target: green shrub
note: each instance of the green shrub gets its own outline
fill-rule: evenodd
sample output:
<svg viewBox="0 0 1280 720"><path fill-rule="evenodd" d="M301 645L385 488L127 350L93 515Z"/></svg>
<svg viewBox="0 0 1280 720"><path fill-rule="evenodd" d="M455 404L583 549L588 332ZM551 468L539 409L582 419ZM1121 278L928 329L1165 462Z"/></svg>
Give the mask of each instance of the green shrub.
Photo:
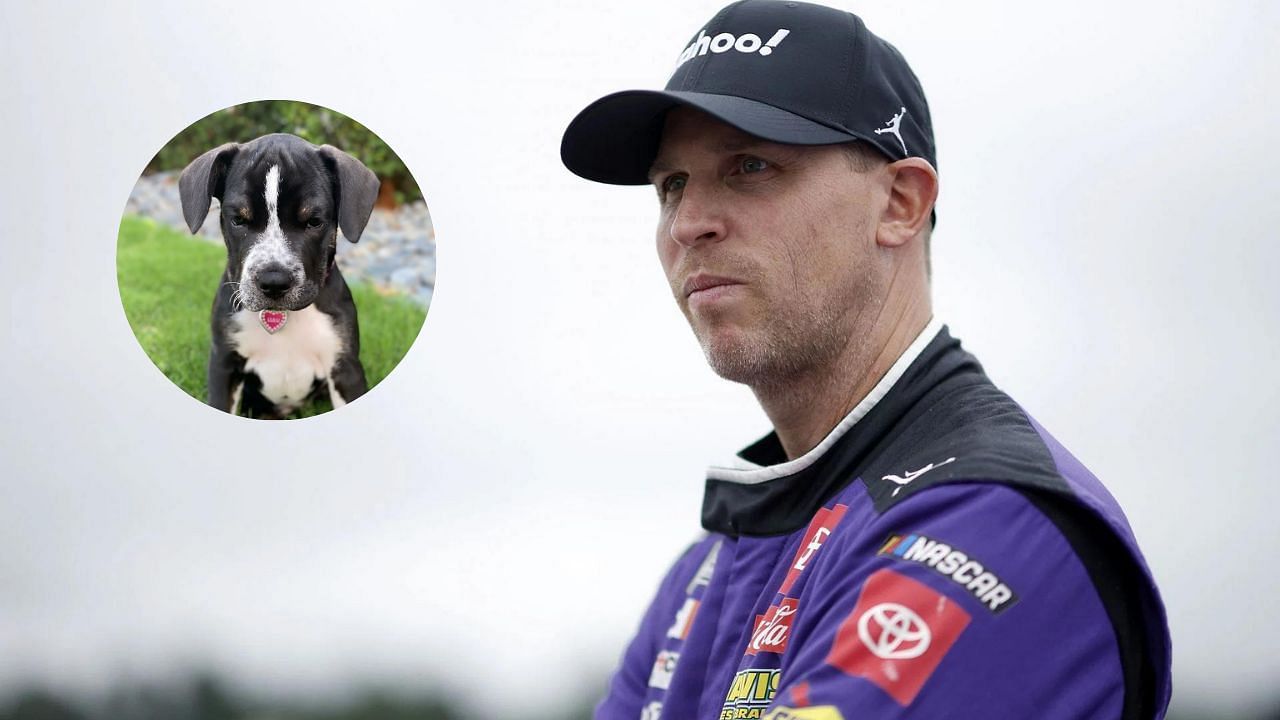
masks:
<svg viewBox="0 0 1280 720"><path fill-rule="evenodd" d="M281 132L297 135L312 143L334 145L359 159L382 180L392 183L397 203L416 201L422 198L418 185L401 160L377 135L349 117L324 107L298 101L280 101L269 100L241 104L210 114L181 131L158 152L145 169L145 173L181 169L201 153L227 142L244 142L265 134Z"/></svg>

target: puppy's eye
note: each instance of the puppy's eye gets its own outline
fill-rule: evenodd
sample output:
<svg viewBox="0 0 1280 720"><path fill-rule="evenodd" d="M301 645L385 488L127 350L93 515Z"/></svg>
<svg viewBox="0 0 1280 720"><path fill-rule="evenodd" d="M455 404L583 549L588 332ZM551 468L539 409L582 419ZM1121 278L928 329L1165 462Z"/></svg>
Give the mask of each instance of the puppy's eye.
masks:
<svg viewBox="0 0 1280 720"><path fill-rule="evenodd" d="M245 225L248 221L246 217L242 215L238 214L233 214L230 219L231 226L239 227Z"/></svg>
<svg viewBox="0 0 1280 720"><path fill-rule="evenodd" d="M319 217L313 216L307 220L305 224L307 228L317 228L323 225L324 221Z"/></svg>

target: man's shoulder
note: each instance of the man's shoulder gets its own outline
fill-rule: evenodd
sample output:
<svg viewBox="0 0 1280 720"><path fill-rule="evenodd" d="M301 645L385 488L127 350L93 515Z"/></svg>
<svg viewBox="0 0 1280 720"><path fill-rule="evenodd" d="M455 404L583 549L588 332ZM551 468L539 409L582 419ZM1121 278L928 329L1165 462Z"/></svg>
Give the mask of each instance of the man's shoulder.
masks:
<svg viewBox="0 0 1280 720"><path fill-rule="evenodd" d="M1149 576L1133 530L1115 498L1091 472L1017 402L984 378L982 382L962 384L925 398L906 414L882 451L869 461L860 477L877 514L883 515L916 495L957 484L996 484L1012 489L1059 527L1094 527L1093 533L1076 533L1081 543L1102 532L1113 537Z"/></svg>
<svg viewBox="0 0 1280 720"><path fill-rule="evenodd" d="M1114 532L1104 527L1096 515L1009 485L985 482L938 483L883 512L836 528L807 572L795 643L816 642L829 659L879 646L847 640L889 610L941 635L949 629L965 638L950 651L942 671L984 688L1002 687L1014 715L1023 716L1058 692L1106 703L1111 717L1150 718L1168 703L1170 658L1163 610L1155 589ZM942 679L922 689L920 714L931 716L935 700L952 702L969 691ZM872 678L859 663L835 665L862 679ZM1059 648L1049 657L1043 655L1044 647ZM858 489L851 487L849 513ZM837 632L834 641L819 628ZM976 696L975 709L987 699Z"/></svg>
<svg viewBox="0 0 1280 720"><path fill-rule="evenodd" d="M957 384L925 397L901 420L881 452L869 461L860 476L880 522L903 531L887 554L918 559L925 550L951 552L926 533L921 538L910 535L920 517L948 530L943 539L956 538L956 547L976 546L996 558L1038 558L1035 537L1056 538L1053 542L1071 548L1096 590L1119 639L1128 703L1145 709L1168 702L1169 641L1163 604L1132 529L1114 497L1090 471L1020 405L984 378L982 382ZM1034 508L1036 532L999 514L1002 508L1015 510L1020 506ZM962 493L963 487L1001 485L1002 492ZM981 548L991 537L1003 537L1003 545Z"/></svg>
<svg viewBox="0 0 1280 720"><path fill-rule="evenodd" d="M1011 486L1016 490L1081 502L1124 528L1128 525L1114 498L1088 469L1012 398L985 379L981 382L944 386L924 398L900 420L882 451L869 461L861 475L876 509L882 512L928 488L955 482L991 482Z"/></svg>

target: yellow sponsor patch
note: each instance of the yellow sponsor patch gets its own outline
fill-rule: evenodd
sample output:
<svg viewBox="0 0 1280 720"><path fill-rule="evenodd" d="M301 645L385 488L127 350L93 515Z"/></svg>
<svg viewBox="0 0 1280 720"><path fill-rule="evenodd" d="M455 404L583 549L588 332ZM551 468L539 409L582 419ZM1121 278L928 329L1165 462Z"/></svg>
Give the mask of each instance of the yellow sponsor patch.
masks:
<svg viewBox="0 0 1280 720"><path fill-rule="evenodd" d="M780 669L749 669L740 671L736 675L721 710L720 720L762 720L765 710L772 700L778 689Z"/></svg>
<svg viewBox="0 0 1280 720"><path fill-rule="evenodd" d="M778 707L772 710L765 716L764 720L844 720L843 716L835 706L827 705L803 708Z"/></svg>

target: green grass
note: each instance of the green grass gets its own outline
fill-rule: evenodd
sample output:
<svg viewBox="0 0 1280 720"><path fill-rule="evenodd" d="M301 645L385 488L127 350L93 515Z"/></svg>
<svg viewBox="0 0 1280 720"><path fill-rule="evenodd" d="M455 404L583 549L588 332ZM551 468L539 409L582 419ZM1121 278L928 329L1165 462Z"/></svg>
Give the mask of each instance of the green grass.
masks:
<svg viewBox="0 0 1280 720"><path fill-rule="evenodd" d="M207 394L206 371L210 342L210 315L213 298L225 264L225 247L214 244L144 218L126 215L121 221L117 252L117 274L122 303L130 326L147 355L168 378L193 397L204 403ZM425 319L425 311L404 296L383 294L375 287L362 283L350 283L358 312L361 348L360 356L371 390L398 364L415 339ZM327 399L301 407L294 417L307 417L331 409Z"/></svg>

